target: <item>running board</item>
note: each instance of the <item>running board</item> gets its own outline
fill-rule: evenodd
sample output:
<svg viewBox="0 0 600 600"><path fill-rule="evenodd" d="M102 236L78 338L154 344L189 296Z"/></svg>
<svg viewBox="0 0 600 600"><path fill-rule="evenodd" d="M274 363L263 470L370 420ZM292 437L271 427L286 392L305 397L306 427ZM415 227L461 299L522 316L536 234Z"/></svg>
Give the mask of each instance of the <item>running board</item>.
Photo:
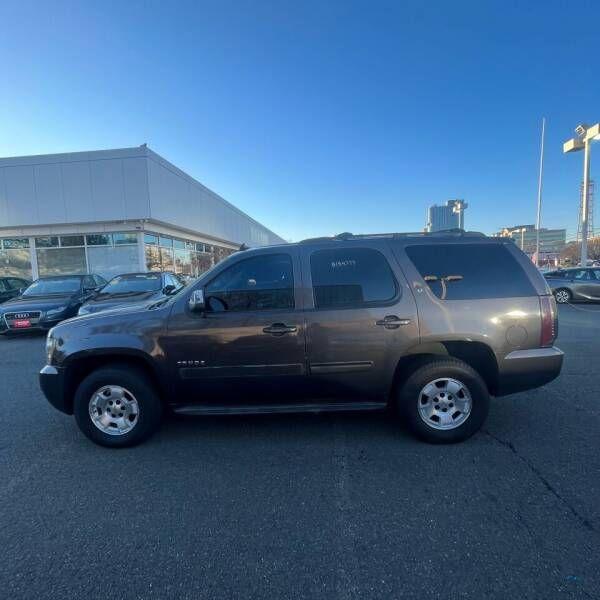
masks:
<svg viewBox="0 0 600 600"><path fill-rule="evenodd" d="M387 405L385 402L358 402L354 403L336 403L302 404L262 405L243 405L239 406L219 405L212 406L200 405L188 405L173 407L173 412L186 415L233 415L256 414L302 413L340 412L359 411L371 411L385 409Z"/></svg>

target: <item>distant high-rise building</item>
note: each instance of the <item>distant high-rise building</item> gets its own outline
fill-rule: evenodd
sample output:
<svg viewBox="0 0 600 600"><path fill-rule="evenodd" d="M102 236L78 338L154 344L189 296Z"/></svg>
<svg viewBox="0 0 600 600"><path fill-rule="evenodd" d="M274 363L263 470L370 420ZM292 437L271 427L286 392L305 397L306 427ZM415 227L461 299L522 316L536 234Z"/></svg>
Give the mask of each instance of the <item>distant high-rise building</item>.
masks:
<svg viewBox="0 0 600 600"><path fill-rule="evenodd" d="M433 205L428 208L427 215L426 231L432 232L459 228L464 230L464 211L469 205L462 200L458 199L447 201L445 205Z"/></svg>

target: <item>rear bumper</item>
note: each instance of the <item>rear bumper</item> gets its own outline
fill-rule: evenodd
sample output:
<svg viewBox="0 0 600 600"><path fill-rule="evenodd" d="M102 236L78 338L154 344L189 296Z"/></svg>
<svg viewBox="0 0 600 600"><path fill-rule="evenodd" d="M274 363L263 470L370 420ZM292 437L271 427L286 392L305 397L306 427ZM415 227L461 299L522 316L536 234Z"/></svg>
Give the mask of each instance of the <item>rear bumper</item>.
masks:
<svg viewBox="0 0 600 600"><path fill-rule="evenodd" d="M72 414L72 409L68 402L66 397L65 372L63 368L46 365L40 372L39 376L40 386L48 402L58 410L67 414Z"/></svg>
<svg viewBox="0 0 600 600"><path fill-rule="evenodd" d="M500 396L523 391L543 386L556 378L560 373L562 366L564 354L558 347L516 350L508 354L501 362L499 366L499 384L495 395Z"/></svg>

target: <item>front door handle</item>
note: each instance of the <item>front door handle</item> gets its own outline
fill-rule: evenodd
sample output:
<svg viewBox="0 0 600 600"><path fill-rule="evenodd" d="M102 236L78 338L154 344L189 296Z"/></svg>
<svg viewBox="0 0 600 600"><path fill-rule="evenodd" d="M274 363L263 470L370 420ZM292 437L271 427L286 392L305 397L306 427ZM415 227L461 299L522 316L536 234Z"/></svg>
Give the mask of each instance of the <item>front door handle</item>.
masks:
<svg viewBox="0 0 600 600"><path fill-rule="evenodd" d="M276 336L281 336L287 333L294 333L298 330L296 326L289 326L282 323L275 323L267 327L263 328L264 333Z"/></svg>
<svg viewBox="0 0 600 600"><path fill-rule="evenodd" d="M405 318L400 318L395 315L387 315L381 320L376 321L376 325L381 326L387 329L397 329L398 327L407 325L411 323L411 319Z"/></svg>

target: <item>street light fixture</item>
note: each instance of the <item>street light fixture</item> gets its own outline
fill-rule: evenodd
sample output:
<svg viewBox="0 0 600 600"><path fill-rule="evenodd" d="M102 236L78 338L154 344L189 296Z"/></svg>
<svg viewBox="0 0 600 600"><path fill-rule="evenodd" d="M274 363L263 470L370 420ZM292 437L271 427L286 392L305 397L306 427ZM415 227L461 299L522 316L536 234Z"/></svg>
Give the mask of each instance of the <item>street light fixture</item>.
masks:
<svg viewBox="0 0 600 600"><path fill-rule="evenodd" d="M582 202L581 229L582 234L581 255L581 264L583 267L587 266L587 254L589 203L590 171L590 161L591 141L600 139L600 123L597 123L591 127L585 124L581 124L574 129L578 136L577 138L572 138L563 144L563 153L569 153L584 150L584 166L583 179Z"/></svg>
<svg viewBox="0 0 600 600"><path fill-rule="evenodd" d="M523 227L521 228L512 229L511 234L516 234L520 233L521 235L521 250L524 251L524 235L527 230L527 228Z"/></svg>

